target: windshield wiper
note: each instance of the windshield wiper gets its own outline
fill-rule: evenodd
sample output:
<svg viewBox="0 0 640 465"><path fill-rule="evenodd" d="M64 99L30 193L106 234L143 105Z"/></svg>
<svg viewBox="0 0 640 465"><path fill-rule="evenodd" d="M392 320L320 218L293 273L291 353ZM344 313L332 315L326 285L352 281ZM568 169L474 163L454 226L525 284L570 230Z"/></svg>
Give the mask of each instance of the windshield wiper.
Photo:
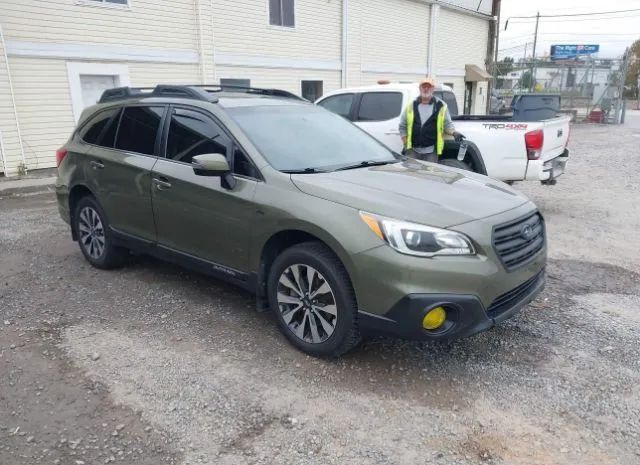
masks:
<svg viewBox="0 0 640 465"><path fill-rule="evenodd" d="M287 170L279 170L283 173L292 174L308 174L321 173L325 173L328 171L324 170L310 167L310 168L297 169Z"/></svg>
<svg viewBox="0 0 640 465"><path fill-rule="evenodd" d="M399 162L401 160L395 159L391 160L385 160L381 161L377 160L368 160L362 161L356 164L344 166L336 169L335 171L340 171L345 170L356 169L365 167L378 166L390 164Z"/></svg>

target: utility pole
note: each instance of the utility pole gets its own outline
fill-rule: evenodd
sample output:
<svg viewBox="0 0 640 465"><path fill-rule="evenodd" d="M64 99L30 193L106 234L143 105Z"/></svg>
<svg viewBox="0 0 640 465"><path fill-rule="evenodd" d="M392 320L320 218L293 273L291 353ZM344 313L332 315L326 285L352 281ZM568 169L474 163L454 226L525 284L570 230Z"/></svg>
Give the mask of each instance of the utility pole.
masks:
<svg viewBox="0 0 640 465"><path fill-rule="evenodd" d="M618 93L618 98L616 103L615 124L622 124L624 120L622 113L623 108L622 107L624 99L624 91L626 79L628 68L629 60L631 52L628 47L625 51L623 63L621 69L621 75L619 80Z"/></svg>
<svg viewBox="0 0 640 465"><path fill-rule="evenodd" d="M532 69L530 83L530 92L532 92L535 88L536 61L536 51L538 34L538 30L540 15L537 11L536 20L535 33L534 37L533 48L532 65Z"/></svg>

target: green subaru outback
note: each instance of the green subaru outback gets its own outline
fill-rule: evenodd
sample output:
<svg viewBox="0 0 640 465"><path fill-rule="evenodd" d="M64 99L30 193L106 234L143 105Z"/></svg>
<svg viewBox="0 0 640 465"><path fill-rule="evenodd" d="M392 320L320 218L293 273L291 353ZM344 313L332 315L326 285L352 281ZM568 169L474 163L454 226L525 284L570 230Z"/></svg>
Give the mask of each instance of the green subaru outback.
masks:
<svg viewBox="0 0 640 465"><path fill-rule="evenodd" d="M162 85L151 89L118 88L105 91L98 104L85 110L70 140L57 152L58 176L56 187L59 209L86 259L100 269L123 265L131 251L153 255L231 282L256 293L258 310L272 310L284 335L298 348L312 355L339 356L355 346L364 335L384 334L421 340L451 340L483 331L514 315L544 288L546 249L544 220L532 202L506 185L481 175L405 158L393 152L345 119L283 91L268 89Z"/></svg>

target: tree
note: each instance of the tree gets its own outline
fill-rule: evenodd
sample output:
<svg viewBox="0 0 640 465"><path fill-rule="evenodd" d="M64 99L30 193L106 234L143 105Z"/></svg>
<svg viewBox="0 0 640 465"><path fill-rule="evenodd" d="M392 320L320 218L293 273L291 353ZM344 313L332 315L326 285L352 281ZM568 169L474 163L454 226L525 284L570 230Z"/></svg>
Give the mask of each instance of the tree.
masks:
<svg viewBox="0 0 640 465"><path fill-rule="evenodd" d="M532 75L531 71L525 71L520 79L519 83L519 87L522 89L528 89L531 87L532 79Z"/></svg>
<svg viewBox="0 0 640 465"><path fill-rule="evenodd" d="M514 65L514 59L510 57L506 57L495 64L496 68L495 67L496 87L499 89L504 87L504 80L499 76L504 76L508 74L513 71Z"/></svg>
<svg viewBox="0 0 640 465"><path fill-rule="evenodd" d="M628 69L625 84L626 89L625 96L633 98L640 98L640 91L639 87L640 83L640 39L637 39L629 49L630 55Z"/></svg>

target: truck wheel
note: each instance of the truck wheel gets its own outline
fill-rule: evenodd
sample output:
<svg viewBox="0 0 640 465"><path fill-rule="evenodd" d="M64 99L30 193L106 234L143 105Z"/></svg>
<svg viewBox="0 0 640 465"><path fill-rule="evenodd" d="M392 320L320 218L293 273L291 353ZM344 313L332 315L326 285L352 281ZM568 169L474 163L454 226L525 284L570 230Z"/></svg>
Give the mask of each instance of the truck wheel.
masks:
<svg viewBox="0 0 640 465"><path fill-rule="evenodd" d="M466 163L457 159L450 159L449 158L445 159L439 160L439 164L456 168L469 171L473 171L470 166Z"/></svg>
<svg viewBox="0 0 640 465"><path fill-rule="evenodd" d="M107 269L115 268L123 265L128 255L128 250L114 245L113 240L106 216L103 210L97 201L92 196L85 196L79 200L76 206L73 217L75 231L77 232L78 242L81 250L87 261L96 268Z"/></svg>
<svg viewBox="0 0 640 465"><path fill-rule="evenodd" d="M314 356L338 357L356 346L360 341L357 318L357 305L354 292L348 274L341 262L328 247L318 242L305 242L287 249L278 256L271 267L268 280L268 293L270 306L274 312L280 329L290 342L300 350Z"/></svg>

